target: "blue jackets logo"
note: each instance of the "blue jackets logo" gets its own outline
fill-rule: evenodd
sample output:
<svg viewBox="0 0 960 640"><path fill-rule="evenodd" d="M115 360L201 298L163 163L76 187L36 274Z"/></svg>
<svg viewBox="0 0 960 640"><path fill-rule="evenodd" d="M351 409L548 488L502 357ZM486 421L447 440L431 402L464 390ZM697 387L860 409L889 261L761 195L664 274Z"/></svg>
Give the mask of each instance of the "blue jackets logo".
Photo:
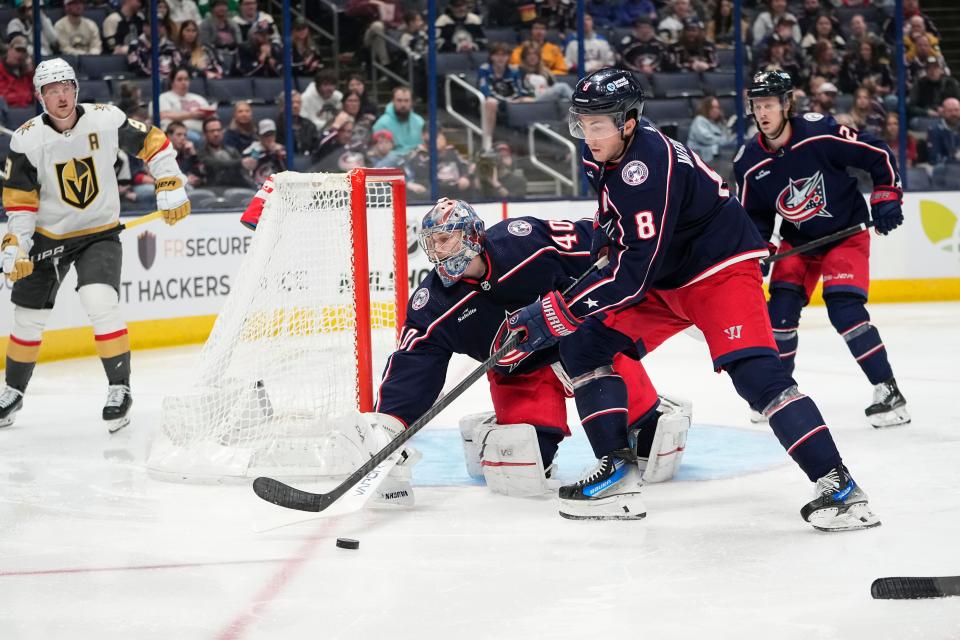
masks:
<svg viewBox="0 0 960 640"><path fill-rule="evenodd" d="M817 216L826 217L833 217L826 209L827 203L823 175L818 171L808 178L802 178L797 180L789 179L789 184L781 191L776 200L776 207L779 214L786 220L792 222L798 227L803 222Z"/></svg>

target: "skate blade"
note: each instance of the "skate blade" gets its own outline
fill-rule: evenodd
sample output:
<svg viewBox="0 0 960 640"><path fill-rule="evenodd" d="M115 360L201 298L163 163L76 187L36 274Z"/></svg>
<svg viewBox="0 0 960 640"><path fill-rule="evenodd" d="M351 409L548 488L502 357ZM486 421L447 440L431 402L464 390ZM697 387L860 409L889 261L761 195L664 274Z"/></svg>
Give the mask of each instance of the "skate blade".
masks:
<svg viewBox="0 0 960 640"><path fill-rule="evenodd" d="M911 418L904 406L894 408L892 411L872 415L867 417L871 425L876 429L907 425L911 423Z"/></svg>
<svg viewBox="0 0 960 640"><path fill-rule="evenodd" d="M0 420L0 428L11 426L14 422L18 411L15 411L4 418Z"/></svg>
<svg viewBox="0 0 960 640"><path fill-rule="evenodd" d="M116 433L130 424L130 417L125 417L119 419L107 421L107 428L109 433L112 434Z"/></svg>
<svg viewBox="0 0 960 640"><path fill-rule="evenodd" d="M851 506L842 512L837 508L822 509L811 514L809 521L816 530L827 532L849 531L873 528L881 525L879 518L869 510L869 506L865 503L858 503Z"/></svg>
<svg viewBox="0 0 960 640"><path fill-rule="evenodd" d="M576 520L639 520L646 517L646 508L641 499L639 493L630 493L593 500L561 500L559 515L565 519Z"/></svg>

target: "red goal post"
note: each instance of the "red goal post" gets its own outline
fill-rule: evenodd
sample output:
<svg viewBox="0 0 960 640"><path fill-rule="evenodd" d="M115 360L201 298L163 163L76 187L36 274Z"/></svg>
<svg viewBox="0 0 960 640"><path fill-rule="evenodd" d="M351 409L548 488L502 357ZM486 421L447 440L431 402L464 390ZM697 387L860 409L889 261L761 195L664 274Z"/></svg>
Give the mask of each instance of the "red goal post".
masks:
<svg viewBox="0 0 960 640"><path fill-rule="evenodd" d="M407 263L405 174L401 169L375 168L354 168L347 173L351 186L351 215L353 232L355 326L358 357L358 407L361 412L373 411L373 391L374 381L372 359L371 315L368 246L368 232L367 217L370 186L385 182L390 188L393 213L393 245L395 285L395 306L397 337L404 322L408 293L408 270Z"/></svg>

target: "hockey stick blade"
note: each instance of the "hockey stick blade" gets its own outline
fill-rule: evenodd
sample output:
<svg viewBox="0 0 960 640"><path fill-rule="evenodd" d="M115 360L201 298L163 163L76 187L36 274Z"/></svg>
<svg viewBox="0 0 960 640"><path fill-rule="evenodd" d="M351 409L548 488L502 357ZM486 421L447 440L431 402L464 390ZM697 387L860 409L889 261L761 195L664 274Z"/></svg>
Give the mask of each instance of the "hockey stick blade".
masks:
<svg viewBox="0 0 960 640"><path fill-rule="evenodd" d="M874 599L916 599L937 598L960 595L960 576L949 576L945 577L887 577L875 579L871 586L871 594Z"/></svg>
<svg viewBox="0 0 960 640"><path fill-rule="evenodd" d="M780 253L761 259L761 264L769 264L795 255L800 254L830 243L856 234L874 226L874 221L870 221L849 227Z"/></svg>
<svg viewBox="0 0 960 640"><path fill-rule="evenodd" d="M404 444L437 415L448 406L514 348L520 340L516 333L510 333L500 348L477 367L406 429L328 493L313 493L297 489L272 478L258 477L253 484L254 492L261 498L278 506L305 511L319 512L326 509L368 476L373 476L381 464L402 448ZM567 295L590 275L608 264L608 259L603 256L563 291L563 296Z"/></svg>

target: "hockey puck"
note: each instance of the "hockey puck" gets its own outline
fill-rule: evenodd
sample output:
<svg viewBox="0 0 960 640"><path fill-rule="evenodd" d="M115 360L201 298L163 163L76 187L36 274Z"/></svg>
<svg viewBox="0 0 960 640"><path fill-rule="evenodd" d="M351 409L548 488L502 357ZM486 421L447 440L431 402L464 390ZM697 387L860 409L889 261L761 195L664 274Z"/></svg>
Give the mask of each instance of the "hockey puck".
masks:
<svg viewBox="0 0 960 640"><path fill-rule="evenodd" d="M336 546L340 548L354 550L359 548L359 541L355 539L343 538L338 538L336 541Z"/></svg>

